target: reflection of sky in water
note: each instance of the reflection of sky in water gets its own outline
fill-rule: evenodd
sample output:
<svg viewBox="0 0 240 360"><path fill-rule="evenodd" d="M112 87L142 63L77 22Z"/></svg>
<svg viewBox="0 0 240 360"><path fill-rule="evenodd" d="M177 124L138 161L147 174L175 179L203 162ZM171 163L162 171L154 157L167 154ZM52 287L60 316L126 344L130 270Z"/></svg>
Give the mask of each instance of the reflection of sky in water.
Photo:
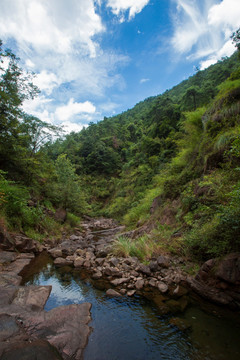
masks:
<svg viewBox="0 0 240 360"><path fill-rule="evenodd" d="M52 285L52 291L45 307L47 311L57 306L77 303L88 302L92 303L92 321L89 325L93 328L84 356L84 360L211 360L239 360L240 354L237 338L240 338L240 331L235 331L231 324L205 314L200 310L188 309L185 316L192 324L192 330L185 333L180 331L175 327L169 325L169 317L160 317L156 308L152 307L150 303L138 297L108 298L103 291L93 288L87 280L81 280L78 272L73 276L71 272L66 271L62 268L57 271L49 263L43 271L30 277L28 283L47 285Z"/></svg>

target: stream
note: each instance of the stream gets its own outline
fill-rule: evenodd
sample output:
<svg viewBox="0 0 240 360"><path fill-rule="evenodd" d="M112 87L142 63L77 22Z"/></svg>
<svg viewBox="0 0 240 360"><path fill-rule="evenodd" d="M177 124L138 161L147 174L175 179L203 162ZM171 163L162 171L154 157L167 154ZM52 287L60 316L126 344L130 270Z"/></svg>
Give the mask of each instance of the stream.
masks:
<svg viewBox="0 0 240 360"><path fill-rule="evenodd" d="M182 314L162 316L154 304L139 296L130 297L112 298L107 297L105 291L98 288L97 282L93 282L85 272L68 267L56 268L52 260L46 253L41 253L24 271L22 285L52 285L52 291L45 307L46 312L61 305L75 304L90 302L92 306L92 320L90 324L92 329L87 346L84 352L84 360L197 360L222 360L240 360L240 324L231 319L205 312L200 307L193 304ZM188 328L181 331L175 324L176 320Z"/></svg>

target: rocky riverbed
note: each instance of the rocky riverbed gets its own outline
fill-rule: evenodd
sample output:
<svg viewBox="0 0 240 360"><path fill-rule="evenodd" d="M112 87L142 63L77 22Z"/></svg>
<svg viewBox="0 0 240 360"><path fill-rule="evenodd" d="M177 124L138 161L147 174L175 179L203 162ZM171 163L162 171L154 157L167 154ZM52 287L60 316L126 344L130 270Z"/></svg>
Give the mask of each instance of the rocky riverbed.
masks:
<svg viewBox="0 0 240 360"><path fill-rule="evenodd" d="M195 278L183 271L185 259L161 255L151 259L148 265L141 263L136 257L116 257L112 255L112 245L116 236L124 232L124 227L118 226L112 219L90 219L81 224L81 231L76 229L74 234L62 240L57 246L47 245L47 250L54 259L55 266L64 266L68 265L84 269L90 273L93 280L98 281L98 286L106 287L108 296L132 296L136 293L144 296L154 301L163 313L179 311L183 311L188 303L187 292L193 292L206 299L216 304L225 306L234 310L240 310L240 253L231 254L220 260L212 259L203 264L199 272ZM134 236L134 232L124 234L128 236Z"/></svg>
<svg viewBox="0 0 240 360"><path fill-rule="evenodd" d="M69 305L56 308L48 312L44 311L44 306L51 291L51 286L21 286L21 272L39 252L46 251L54 258L55 265L59 267L70 266L86 272L91 276L94 285L106 290L106 295L114 297L142 295L154 302L162 314L173 313L186 310L189 300L189 293L194 293L214 303L236 311L240 311L240 254L231 254L220 260L213 259L203 264L195 279L183 271L184 259L162 255L151 259L147 265L142 263L135 257L116 257L112 255L112 245L117 234L123 233L125 229L110 219L87 219L81 224L81 228L75 230L71 236L63 235L62 240L56 243L47 240L42 246L23 235L13 236L2 234L0 246L0 303L0 359L14 359L26 356L34 358L37 353L38 359L81 359L83 350L86 345L90 331L88 324L91 318L90 312L91 304ZM133 232L125 235L132 236Z"/></svg>
<svg viewBox="0 0 240 360"><path fill-rule="evenodd" d="M90 331L88 324L91 319L90 310L92 305L88 303L77 305L62 306L47 312L43 310L47 300L51 291L51 286L20 286L22 278L19 274L30 262L34 257L34 253L24 253L20 254L15 252L1 251L0 256L1 271L0 276L0 356L1 360L31 359L47 360L64 359L81 359L82 352L86 345Z"/></svg>

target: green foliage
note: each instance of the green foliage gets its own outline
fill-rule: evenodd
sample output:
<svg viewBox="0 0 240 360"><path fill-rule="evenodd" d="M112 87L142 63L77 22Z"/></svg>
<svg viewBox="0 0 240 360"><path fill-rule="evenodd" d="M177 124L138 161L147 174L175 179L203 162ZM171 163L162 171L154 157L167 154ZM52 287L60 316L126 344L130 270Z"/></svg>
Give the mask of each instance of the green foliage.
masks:
<svg viewBox="0 0 240 360"><path fill-rule="evenodd" d="M129 256L136 257L140 260L142 261L146 259L150 259L154 251L155 247L155 245L150 238L146 235L145 235L133 240L127 237L121 236L117 239L115 241L113 245L113 253L119 256L127 257Z"/></svg>
<svg viewBox="0 0 240 360"><path fill-rule="evenodd" d="M75 227L79 225L80 223L80 218L77 216L73 214L68 212L67 215L67 222L71 227Z"/></svg>

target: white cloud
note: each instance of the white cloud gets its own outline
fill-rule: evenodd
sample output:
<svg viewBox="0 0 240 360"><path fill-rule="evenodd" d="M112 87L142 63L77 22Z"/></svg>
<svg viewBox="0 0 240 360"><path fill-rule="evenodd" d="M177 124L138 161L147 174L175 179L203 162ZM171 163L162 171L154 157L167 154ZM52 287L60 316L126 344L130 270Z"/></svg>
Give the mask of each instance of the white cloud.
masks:
<svg viewBox="0 0 240 360"><path fill-rule="evenodd" d="M115 15L120 16L120 22L124 21L124 17L123 13L127 11L129 11L129 19L133 19L135 15L141 12L144 7L148 4L150 0L107 0L107 7L111 7L112 11Z"/></svg>
<svg viewBox="0 0 240 360"><path fill-rule="evenodd" d="M84 126L85 128L89 125L87 123L85 124L72 123L72 122L67 121L62 123L61 122L61 126L66 133L76 132L80 132L83 128Z"/></svg>
<svg viewBox="0 0 240 360"><path fill-rule="evenodd" d="M140 81L140 84L142 84L149 81L151 79L146 78L142 78Z"/></svg>
<svg viewBox="0 0 240 360"><path fill-rule="evenodd" d="M97 44L92 40L95 35L101 33L104 29L101 19L96 13L93 0L83 0L79 1L69 0L54 0L48 1L34 0L1 0L0 25L0 31L2 38L11 37L15 38L27 52L32 48L39 52L51 51L61 54L72 52L74 48L75 43L79 43L84 51L89 53L92 57L96 56Z"/></svg>
<svg viewBox="0 0 240 360"><path fill-rule="evenodd" d="M231 55L235 49L229 38L233 31L237 29L240 25L240 5L239 0L174 0L176 7L178 13L173 16L173 20L175 28L174 35L171 42L175 51L182 55L187 53L187 59L195 60L202 59L201 64L202 68L214 63L222 57Z"/></svg>
<svg viewBox="0 0 240 360"><path fill-rule="evenodd" d="M101 114L101 104L97 112L91 102L94 97L103 102L107 89L114 86L122 90L125 85L124 79L118 73L118 67L126 65L129 61L128 57L110 50L103 51L100 46L100 40L99 35L106 31L101 18L97 11L97 4L101 6L102 0L50 0L1 0L0 23L0 34L4 42L14 39L16 44L15 52L22 60L22 67L35 72L34 83L42 90L41 97L33 101L24 102L24 110L45 121L58 123L69 120L79 122L79 115L84 122L95 121ZM85 113L83 104L89 104ZM83 125L78 124L78 128ZM72 98L76 100L68 100Z"/></svg>
<svg viewBox="0 0 240 360"><path fill-rule="evenodd" d="M86 101L82 103L74 102L74 99L71 98L68 103L67 105L64 105L57 108L55 112L55 115L58 120L62 122L70 120L73 116L82 114L83 113L87 113L91 114L95 113L96 109L96 108L91 102L87 101Z"/></svg>

